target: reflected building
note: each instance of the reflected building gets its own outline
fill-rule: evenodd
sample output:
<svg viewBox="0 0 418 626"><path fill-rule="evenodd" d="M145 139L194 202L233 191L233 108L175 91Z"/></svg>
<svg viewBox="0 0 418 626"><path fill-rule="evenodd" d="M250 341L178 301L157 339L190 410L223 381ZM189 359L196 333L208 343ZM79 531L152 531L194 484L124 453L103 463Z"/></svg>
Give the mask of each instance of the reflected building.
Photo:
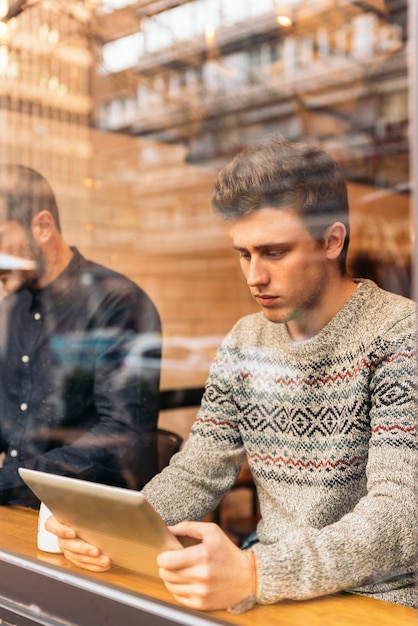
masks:
<svg viewBox="0 0 418 626"><path fill-rule="evenodd" d="M91 90L91 76L94 60L89 32L91 9L87 4L71 0L65 3L12 0L0 0L0 73L0 158L2 162L21 163L41 171L51 182L59 197L67 232L78 231L79 225L76 207L84 202L89 193L92 150L89 132L93 111L93 102Z"/></svg>
<svg viewBox="0 0 418 626"><path fill-rule="evenodd" d="M98 27L108 40L103 49L102 75L97 81L97 117L100 128L121 131L166 142L177 142L188 146L188 161L218 165L240 148L270 131L280 131L290 139L311 138L333 152L345 164L350 177L364 179L386 186L408 181L407 158L408 95L405 49L406 0L358 2L335 0L240 1L210 0L176 2L160 1L133 2L126 8L98 17ZM378 161L382 152L392 154L402 154L403 163L384 167ZM110 59L129 42L132 54L123 54L122 65L132 65L118 71Z"/></svg>
<svg viewBox="0 0 418 626"><path fill-rule="evenodd" d="M352 256L362 256L370 248L371 256L384 256L383 263L395 262L409 267L412 235L409 218L408 78L406 49L407 0L318 0L277 2L273 0L200 0L179 2L157 0L130 2L128 6L110 13L98 12L97 29L103 34L102 65L94 86L97 124L102 129L122 132L135 136L184 146L186 162L216 170L238 150L266 134L279 131L290 139L312 141L332 154L342 166L349 182L353 212Z"/></svg>

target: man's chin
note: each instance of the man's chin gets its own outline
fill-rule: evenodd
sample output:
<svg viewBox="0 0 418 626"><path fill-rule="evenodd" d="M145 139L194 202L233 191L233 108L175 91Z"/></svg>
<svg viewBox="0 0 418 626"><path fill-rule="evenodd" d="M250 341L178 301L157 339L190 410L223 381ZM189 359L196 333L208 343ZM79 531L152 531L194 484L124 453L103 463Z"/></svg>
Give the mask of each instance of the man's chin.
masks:
<svg viewBox="0 0 418 626"><path fill-rule="evenodd" d="M1 280L2 287L2 291L7 294L15 293L18 289L18 285L13 282L14 281L5 280Z"/></svg>
<svg viewBox="0 0 418 626"><path fill-rule="evenodd" d="M285 323L290 320L289 319L289 315L284 312L266 308L262 308L262 311L267 320L272 322L275 323Z"/></svg>
<svg viewBox="0 0 418 626"><path fill-rule="evenodd" d="M14 293L21 289L26 283L25 277L18 273L15 274L11 273L9 274L0 276L0 281L2 284L3 291L8 294Z"/></svg>

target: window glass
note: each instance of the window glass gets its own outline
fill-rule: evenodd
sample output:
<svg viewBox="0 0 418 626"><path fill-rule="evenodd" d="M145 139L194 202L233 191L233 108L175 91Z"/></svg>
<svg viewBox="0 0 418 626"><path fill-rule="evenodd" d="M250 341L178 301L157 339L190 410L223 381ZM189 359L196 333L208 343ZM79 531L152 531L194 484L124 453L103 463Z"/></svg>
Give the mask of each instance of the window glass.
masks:
<svg viewBox="0 0 418 626"><path fill-rule="evenodd" d="M114 73L134 66L140 55L144 50L144 39L142 33L136 33L106 44L103 47L102 54L103 58L102 69L103 73Z"/></svg>
<svg viewBox="0 0 418 626"><path fill-rule="evenodd" d="M59 226L67 246L64 257L87 263L77 292L54 305L71 313L82 300L85 309L56 323L54 338L39 335L51 349L37 369L23 348L36 342L33 311L43 316L34 284L26 285L32 298L27 317L12 316L20 331L0 323L0 358L9 349L10 364L5 359L2 394L13 388L7 376L16 373L17 391L2 407L0 394L0 471L19 460L25 462L34 450L41 456L40 467L57 469L80 458L76 474L139 489L146 481L131 449L101 461L100 454L113 454L113 446L92 446L97 466L112 466L106 476L90 472L88 453L91 431L102 419L96 441L109 441L106 429L111 419L120 427L139 398L128 395L139 389L147 399L148 435L157 424L188 438L197 407L158 411L159 393L203 388L218 347L238 319L260 311L260 303L252 296L231 243L231 227L214 216L211 204L212 186L220 169L243 149L274 133L322 148L337 161L347 181L350 210L350 242L346 266L350 276L367 278L391 293L414 298L415 231L417 114L415 25L410 20L412 0L141 0L50 0L46 2L16 2L0 24L0 166L18 164L41 173L53 188L59 209ZM145 332L133 313L120 310L127 282L114 292L91 274L87 260L104 269L108 285L121 277L147 294ZM33 253L29 217L11 245L0 253L23 260ZM0 269L0 307L9 301L7 281ZM45 399L30 388L38 373L49 394ZM150 444L150 473L156 471L155 437L147 437ZM145 359L147 377L136 379ZM68 445L65 458L52 451ZM122 457L124 473L112 472ZM248 507L240 502L236 505L245 518ZM70 423L78 410L83 424ZM9 216L0 197L0 216ZM120 342L115 320L124 326ZM43 269L44 257L40 253L35 262ZM27 397L39 400L35 412ZM119 441L118 433L110 433L111 442ZM20 185L16 172L8 178ZM85 437L78 443L78 426ZM19 283L10 290L20 294ZM0 232L0 244L8 238Z"/></svg>

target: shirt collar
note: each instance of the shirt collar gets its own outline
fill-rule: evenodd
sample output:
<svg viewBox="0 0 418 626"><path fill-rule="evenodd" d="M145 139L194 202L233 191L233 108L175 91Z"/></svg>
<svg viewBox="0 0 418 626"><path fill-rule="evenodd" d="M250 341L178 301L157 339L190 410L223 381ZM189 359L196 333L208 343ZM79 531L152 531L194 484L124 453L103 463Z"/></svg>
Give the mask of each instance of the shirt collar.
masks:
<svg viewBox="0 0 418 626"><path fill-rule="evenodd" d="M79 281L79 270L83 257L75 247L71 247L73 254L69 263L63 271L51 283L40 289L29 288L33 295L32 309L36 308L40 306L47 310L66 299L72 291L74 286Z"/></svg>

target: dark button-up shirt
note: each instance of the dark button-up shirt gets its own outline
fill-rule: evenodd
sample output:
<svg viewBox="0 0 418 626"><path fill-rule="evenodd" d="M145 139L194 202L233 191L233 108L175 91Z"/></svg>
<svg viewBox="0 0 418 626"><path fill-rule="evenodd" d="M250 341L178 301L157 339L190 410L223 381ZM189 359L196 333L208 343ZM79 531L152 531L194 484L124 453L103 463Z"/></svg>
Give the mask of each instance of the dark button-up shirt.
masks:
<svg viewBox="0 0 418 626"><path fill-rule="evenodd" d="M3 466L0 470L0 503L10 502L34 506L38 504L18 476L17 467L26 467L115 485L139 488L157 471L154 435L157 421L161 349L161 331L159 315L146 293L125 277L104 267L86 260L74 248L71 263L56 280L40 291L26 288L5 297L0 304L0 452L4 452Z"/></svg>

